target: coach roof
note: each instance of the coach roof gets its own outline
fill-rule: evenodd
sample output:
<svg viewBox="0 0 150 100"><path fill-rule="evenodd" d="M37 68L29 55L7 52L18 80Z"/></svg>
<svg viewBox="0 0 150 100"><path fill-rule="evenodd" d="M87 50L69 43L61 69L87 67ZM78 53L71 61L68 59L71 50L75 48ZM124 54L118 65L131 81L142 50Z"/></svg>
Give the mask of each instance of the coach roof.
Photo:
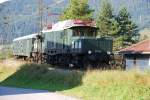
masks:
<svg viewBox="0 0 150 100"><path fill-rule="evenodd" d="M14 39L13 41L23 40L27 39L36 38L37 34L38 33L34 34L28 35Z"/></svg>

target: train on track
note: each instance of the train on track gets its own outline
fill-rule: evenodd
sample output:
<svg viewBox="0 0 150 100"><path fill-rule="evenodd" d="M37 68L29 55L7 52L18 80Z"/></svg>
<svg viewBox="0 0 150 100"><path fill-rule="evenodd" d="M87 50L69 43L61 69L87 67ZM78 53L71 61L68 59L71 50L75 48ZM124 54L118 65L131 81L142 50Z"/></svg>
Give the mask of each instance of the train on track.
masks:
<svg viewBox="0 0 150 100"><path fill-rule="evenodd" d="M74 20L67 20L65 21L61 21L53 25L51 29L45 30L42 31L40 35L38 33L16 38L13 41L13 54L18 58L24 58L25 60L29 60L35 62L41 61L45 63L56 65L71 66L71 67L76 66L83 66L85 67L89 65L97 67L98 65L103 63L105 64L109 64L110 60L110 53L112 52L112 48L113 42L111 38L101 37L97 37L97 31L98 29L92 21Z"/></svg>

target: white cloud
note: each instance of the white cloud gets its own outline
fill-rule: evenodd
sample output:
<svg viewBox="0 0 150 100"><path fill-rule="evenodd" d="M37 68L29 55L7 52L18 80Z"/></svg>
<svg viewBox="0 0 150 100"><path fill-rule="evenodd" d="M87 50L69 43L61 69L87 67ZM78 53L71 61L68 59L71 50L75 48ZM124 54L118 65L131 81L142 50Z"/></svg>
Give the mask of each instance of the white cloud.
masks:
<svg viewBox="0 0 150 100"><path fill-rule="evenodd" d="M0 0L0 3L2 3L10 0Z"/></svg>

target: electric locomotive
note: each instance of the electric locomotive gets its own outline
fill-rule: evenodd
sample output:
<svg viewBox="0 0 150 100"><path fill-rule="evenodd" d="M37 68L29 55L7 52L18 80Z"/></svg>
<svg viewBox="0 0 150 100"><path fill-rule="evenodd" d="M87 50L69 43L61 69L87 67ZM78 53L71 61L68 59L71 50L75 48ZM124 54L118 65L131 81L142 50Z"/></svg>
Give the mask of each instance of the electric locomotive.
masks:
<svg viewBox="0 0 150 100"><path fill-rule="evenodd" d="M41 51L40 53L40 57L42 58L45 63L47 63L55 65L59 65L72 66L70 67L77 66L86 66L90 65L93 66L97 66L102 63L109 64L110 58L109 54L112 52L112 40L111 38L97 37L97 31L98 29L93 22L94 21L73 20L67 20L65 21L61 21L57 23L52 26L52 29L47 30L43 30L41 36L41 43L38 42L39 38L38 34L34 34L14 39L13 42L13 49L14 55L18 57L22 57L26 59L36 59L37 57L38 52ZM39 48L41 44L42 47L39 51Z"/></svg>

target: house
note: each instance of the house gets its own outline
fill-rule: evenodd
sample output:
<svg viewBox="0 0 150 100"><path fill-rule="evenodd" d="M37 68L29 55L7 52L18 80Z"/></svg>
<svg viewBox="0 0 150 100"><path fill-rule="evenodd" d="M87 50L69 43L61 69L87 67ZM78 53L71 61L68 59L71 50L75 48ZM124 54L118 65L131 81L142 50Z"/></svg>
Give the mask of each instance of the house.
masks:
<svg viewBox="0 0 150 100"><path fill-rule="evenodd" d="M150 69L150 39L146 40L140 42L136 44L134 44L126 48L119 51L119 53L123 54L125 58L126 69L128 70L129 69L138 68L142 70L149 69Z"/></svg>

